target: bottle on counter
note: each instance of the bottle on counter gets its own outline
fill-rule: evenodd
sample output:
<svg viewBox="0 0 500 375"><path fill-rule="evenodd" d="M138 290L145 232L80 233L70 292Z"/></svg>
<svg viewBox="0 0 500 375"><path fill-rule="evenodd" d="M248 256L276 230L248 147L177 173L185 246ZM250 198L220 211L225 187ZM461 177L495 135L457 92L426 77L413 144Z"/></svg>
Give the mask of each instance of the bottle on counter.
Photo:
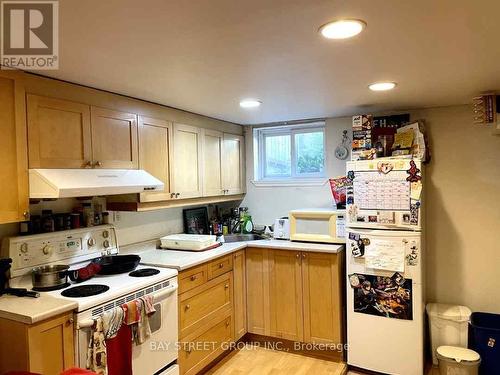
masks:
<svg viewBox="0 0 500 375"><path fill-rule="evenodd" d="M110 221L109 216L109 212L105 211L103 212L102 213L102 224L109 224Z"/></svg>
<svg viewBox="0 0 500 375"><path fill-rule="evenodd" d="M72 229L77 229L81 227L81 223L80 220L81 216L80 213L76 212L74 212L70 214L71 226Z"/></svg>
<svg viewBox="0 0 500 375"><path fill-rule="evenodd" d="M48 209L46 210L42 210L42 232L54 232L55 230L55 223L54 218L52 212L53 211Z"/></svg>
<svg viewBox="0 0 500 375"><path fill-rule="evenodd" d="M83 206L84 226L86 227L90 227L94 226L95 214L93 209L91 203L83 203L82 206Z"/></svg>

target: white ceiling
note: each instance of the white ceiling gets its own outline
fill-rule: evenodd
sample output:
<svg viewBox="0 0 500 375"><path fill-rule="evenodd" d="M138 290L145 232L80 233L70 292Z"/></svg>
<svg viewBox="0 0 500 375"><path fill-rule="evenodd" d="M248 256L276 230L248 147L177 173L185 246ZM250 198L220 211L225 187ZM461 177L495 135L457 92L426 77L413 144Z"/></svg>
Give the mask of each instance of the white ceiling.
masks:
<svg viewBox="0 0 500 375"><path fill-rule="evenodd" d="M61 0L60 5L60 69L42 74L119 93L242 124L250 124L298 119L350 115L354 113L469 103L472 96L481 91L500 88L500 0L350 0L146 0ZM319 26L333 19L342 17L361 18L369 24L364 32L353 39L337 41L323 39L316 33ZM367 89L367 84L381 80L398 81L398 87L391 92L375 93ZM244 97L253 97L264 101L260 109L243 111L237 103Z"/></svg>

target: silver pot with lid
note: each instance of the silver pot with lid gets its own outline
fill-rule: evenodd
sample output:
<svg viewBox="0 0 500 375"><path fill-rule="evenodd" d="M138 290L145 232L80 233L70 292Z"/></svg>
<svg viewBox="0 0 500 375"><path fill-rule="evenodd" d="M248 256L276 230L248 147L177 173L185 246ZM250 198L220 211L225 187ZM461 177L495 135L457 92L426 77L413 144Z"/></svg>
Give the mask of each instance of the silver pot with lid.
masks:
<svg viewBox="0 0 500 375"><path fill-rule="evenodd" d="M59 265L48 265L32 268L32 279L33 289L37 290L41 290L54 288L61 287L65 286L68 282L68 276L72 279L74 278L73 271L69 271L69 265Z"/></svg>

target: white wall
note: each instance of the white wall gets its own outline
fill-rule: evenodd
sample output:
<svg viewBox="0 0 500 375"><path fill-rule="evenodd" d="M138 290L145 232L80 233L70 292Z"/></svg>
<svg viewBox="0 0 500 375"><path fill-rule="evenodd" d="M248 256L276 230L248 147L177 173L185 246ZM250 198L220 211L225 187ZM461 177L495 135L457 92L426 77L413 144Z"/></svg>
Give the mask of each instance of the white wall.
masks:
<svg viewBox="0 0 500 375"><path fill-rule="evenodd" d="M497 276L500 265L500 136L493 136L490 129L472 124L472 112L470 106L454 106L413 111L409 111L412 119L425 119L432 150L432 159L426 170L426 236L427 300L448 303L457 303L469 306L474 310L500 312L500 299L498 295L500 280ZM253 177L252 137L248 135L247 140L247 196L242 204L249 207L256 223L269 225L276 218L295 208L329 206L333 203L328 185L317 187L279 187L267 188L255 187L250 181ZM345 163L335 159L333 152L341 138L342 130L351 127L351 118L327 119L327 176L336 176L345 173Z"/></svg>
<svg viewBox="0 0 500 375"><path fill-rule="evenodd" d="M291 209L304 208L329 207L333 207L333 200L328 182L320 186L314 186L302 187L298 186L282 187L257 187L252 183L254 166L253 161L253 152L252 131L251 127L247 127L245 136L246 138L246 160L247 182L247 193L242 205L249 207L254 223L258 224L267 225L273 224L275 219L282 216L286 216ZM334 151L341 140L343 131L347 130L351 131L352 124L351 117L326 119L326 153L325 157L326 171L326 175L333 177L345 174L345 162L335 158Z"/></svg>

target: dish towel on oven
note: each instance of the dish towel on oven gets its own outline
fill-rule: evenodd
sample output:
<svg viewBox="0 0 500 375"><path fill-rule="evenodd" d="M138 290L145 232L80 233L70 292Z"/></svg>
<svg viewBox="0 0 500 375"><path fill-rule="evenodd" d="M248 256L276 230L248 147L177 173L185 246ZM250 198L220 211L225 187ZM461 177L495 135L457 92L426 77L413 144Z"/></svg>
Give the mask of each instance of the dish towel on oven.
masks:
<svg viewBox="0 0 500 375"><path fill-rule="evenodd" d="M136 300L127 303L122 306L125 314L124 321L125 325L132 325L132 336L134 341L139 345L143 343L151 334L151 331L149 321L149 317L155 313L156 311L153 304L153 296L147 295Z"/></svg>
<svg viewBox="0 0 500 375"><path fill-rule="evenodd" d="M107 311L96 319L92 328L91 337L89 343L87 357L87 368L95 372L100 375L114 375L109 370L107 365L109 361L108 357L107 342L117 336L123 323L124 315L124 311L120 306Z"/></svg>

